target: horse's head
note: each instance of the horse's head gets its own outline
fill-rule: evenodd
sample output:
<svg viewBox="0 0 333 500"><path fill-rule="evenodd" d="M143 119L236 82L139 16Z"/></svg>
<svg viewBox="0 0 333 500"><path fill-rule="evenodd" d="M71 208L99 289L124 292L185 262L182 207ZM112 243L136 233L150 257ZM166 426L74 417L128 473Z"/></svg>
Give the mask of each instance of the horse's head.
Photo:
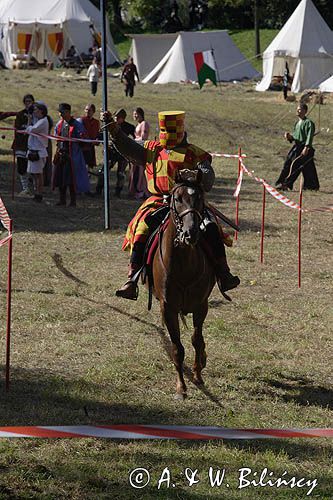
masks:
<svg viewBox="0 0 333 500"><path fill-rule="evenodd" d="M200 225L203 219L204 205L204 192L201 185L202 175L201 171L182 170L177 172L175 180L176 184L171 193L170 209L172 218L176 228L177 234L175 240L176 244L185 245L194 245L198 242L199 238Z"/></svg>

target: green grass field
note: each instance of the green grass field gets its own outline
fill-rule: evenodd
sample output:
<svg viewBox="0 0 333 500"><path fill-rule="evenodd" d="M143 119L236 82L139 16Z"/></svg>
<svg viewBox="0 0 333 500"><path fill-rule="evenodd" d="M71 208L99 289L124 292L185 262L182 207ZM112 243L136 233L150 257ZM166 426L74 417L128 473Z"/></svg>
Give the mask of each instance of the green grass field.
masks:
<svg viewBox="0 0 333 500"><path fill-rule="evenodd" d="M240 222L242 230L235 246L227 251L230 265L242 284L230 294L234 300L228 304L214 288L204 331L208 360L203 375L206 385L202 390L191 384L190 368L194 360L189 331L181 331L185 347L188 399L181 403L174 400L175 372L168 354L168 337L160 321L158 304L154 302L152 312L147 311L147 292L141 288L138 302L126 302L116 298L113 293L126 277L127 257L120 249L126 225L139 204L133 200L111 198L111 231L104 231L103 199L79 197L77 209L54 207L58 196L47 188L42 206L21 198L11 199L11 134L7 131L0 144L0 169L1 195L14 221L13 307L12 314L12 379L10 392L6 395L1 375L0 425L60 425L132 423L236 427L285 428L332 427L332 367L332 213L308 213L303 215L303 270L301 290L297 288L297 213L268 196L266 219L265 264L259 264L260 227L262 190L252 179L244 178L240 199ZM239 468L248 467L259 474L266 466L276 479L287 470L287 476L319 481L310 497L331 500L333 492L332 440L320 439L196 442L174 441L109 441L101 439L0 439L0 499L209 499L306 498L307 488L250 487L238 490ZM157 110L184 108L187 112L186 124L190 141L210 151L236 153L241 146L249 169L274 184L289 146L282 136L295 122L295 103L284 102L280 93L255 93L254 83L222 84L217 88L207 85L201 92L196 85L138 85L133 100L126 99L118 78L109 78L109 109L124 107L130 115L135 106L143 106L154 137ZM3 109L20 109L22 96L29 91L49 105L50 114L56 119L57 103L69 100L77 117L91 99L88 83L69 70L64 78L61 71L1 71L0 97ZM304 207L332 205L332 101L329 97L321 108L309 106L320 133L316 138L316 159L322 190L304 193ZM208 199L232 219L235 213L234 191L237 175L237 160L216 158L213 163L218 179ZM0 338L0 369L4 369L5 333L6 248L1 248L2 334ZM141 466L151 473L151 483L139 491L129 484L130 471ZM210 487L208 468L225 469L229 486ZM199 482L189 488L184 469L198 470ZM169 489L165 481L158 490L158 482L167 466L173 475ZM100 88L94 104L101 106ZM297 202L297 188L289 197ZM113 190L116 175L112 170L111 185Z"/></svg>

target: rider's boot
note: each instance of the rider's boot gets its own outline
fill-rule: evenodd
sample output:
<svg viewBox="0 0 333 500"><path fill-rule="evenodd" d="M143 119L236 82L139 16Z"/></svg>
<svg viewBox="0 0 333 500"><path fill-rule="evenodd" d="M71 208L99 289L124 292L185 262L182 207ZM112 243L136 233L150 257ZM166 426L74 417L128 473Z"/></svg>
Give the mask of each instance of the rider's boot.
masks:
<svg viewBox="0 0 333 500"><path fill-rule="evenodd" d="M227 291L237 287L240 283L240 279L238 277L231 274L230 269L228 265L225 251L225 247L223 239L218 227L216 223L209 223L206 227L206 240L209 244L212 255L215 262L214 269L219 289L222 294Z"/></svg>
<svg viewBox="0 0 333 500"><path fill-rule="evenodd" d="M225 256L221 256L217 261L214 268L219 289L222 293L235 288L240 284L240 280L238 276L232 275Z"/></svg>
<svg viewBox="0 0 333 500"><path fill-rule="evenodd" d="M135 242L133 246L132 252L128 269L128 279L122 287L116 291L116 296L132 300L137 300L138 294L138 284L137 286L138 279L138 275L135 279L135 275L139 270L142 267L144 256L145 243L141 242Z"/></svg>
<svg viewBox="0 0 333 500"><path fill-rule="evenodd" d="M138 289L137 282L132 280L133 277L139 269L140 267L138 264L134 263L129 263L128 269L128 279L122 287L116 291L116 296L132 300L137 300L138 294Z"/></svg>

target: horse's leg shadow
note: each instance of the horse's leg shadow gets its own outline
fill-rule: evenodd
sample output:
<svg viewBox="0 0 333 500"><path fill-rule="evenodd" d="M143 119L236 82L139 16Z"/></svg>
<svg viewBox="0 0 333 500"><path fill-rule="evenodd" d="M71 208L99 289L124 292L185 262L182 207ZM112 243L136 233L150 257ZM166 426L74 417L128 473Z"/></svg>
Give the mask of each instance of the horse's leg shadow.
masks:
<svg viewBox="0 0 333 500"><path fill-rule="evenodd" d="M166 303L161 303L161 307L162 317L165 324L168 330L170 337L172 345L172 349L171 350L173 362L176 368L177 373L176 394L176 399L182 400L186 398L187 394L187 388L185 383L183 371L184 353L184 348L181 342L180 337L180 333L178 313L175 311L170 309Z"/></svg>
<svg viewBox="0 0 333 500"><path fill-rule="evenodd" d="M196 385L200 386L205 385L201 375L202 370L206 367L206 357L205 344L202 333L202 327L208 312L208 301L205 301L200 309L196 310L193 314L193 320L194 332L192 336L192 344L195 350L195 358L193 368L193 381Z"/></svg>

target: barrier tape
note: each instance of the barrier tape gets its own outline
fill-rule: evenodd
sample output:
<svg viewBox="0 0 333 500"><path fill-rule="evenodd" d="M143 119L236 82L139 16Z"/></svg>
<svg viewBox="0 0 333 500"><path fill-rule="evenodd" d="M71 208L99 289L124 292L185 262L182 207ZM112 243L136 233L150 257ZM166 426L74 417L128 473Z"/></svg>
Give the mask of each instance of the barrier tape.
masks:
<svg viewBox="0 0 333 500"><path fill-rule="evenodd" d="M0 198L0 221L6 230L10 232L10 218L7 211L2 199Z"/></svg>
<svg viewBox="0 0 333 500"><path fill-rule="evenodd" d="M42 134L35 132L28 132L23 130L19 130L13 127L0 127L0 130L5 130L23 134L31 135L39 137L43 137L47 138L51 140L55 140L63 142L72 142L97 143L103 143L103 141L101 140L81 139L79 138L69 138L56 135L48 134ZM239 158L239 155L233 154L227 154L221 153L213 152L209 154L213 157L238 158ZM242 155L241 158L246 158L248 155Z"/></svg>
<svg viewBox="0 0 333 500"><path fill-rule="evenodd" d="M13 127L0 127L0 130L12 131L17 133L31 135L39 137L43 137L47 138L51 140L55 140L63 142L73 142L96 143L102 143L104 141L87 139L73 138L64 137L56 135L48 134L42 134L35 132L28 132L24 130L19 130ZM238 158L240 156L235 155L220 153L212 152L214 153L208 153L213 157ZM246 155L241 156L246 158Z"/></svg>
<svg viewBox="0 0 333 500"><path fill-rule="evenodd" d="M218 157L235 158L245 158L248 156L244 154L243 153L240 157L238 154L228 154L213 152L208 153L213 157Z"/></svg>
<svg viewBox="0 0 333 500"><path fill-rule="evenodd" d="M58 135L46 134L41 134L37 132L28 132L24 130L18 130L13 127L0 127L0 130L4 130L11 131L22 134L32 135L34 136L47 138L51 140L55 140L63 142L73 142L94 143L102 143L103 141L88 139L73 138L63 137Z"/></svg>
<svg viewBox="0 0 333 500"><path fill-rule="evenodd" d="M0 247L4 246L6 243L12 239L12 234L11 234L5 238L4 239L0 241Z"/></svg>
<svg viewBox="0 0 333 500"><path fill-rule="evenodd" d="M256 181L264 185L267 191L275 198L290 208L300 210L303 212L329 212L333 211L333 205L311 209L301 208L299 204L291 200L287 197L283 195L263 179L254 175L254 172L249 171L244 164L242 159L247 157L247 155L236 155L213 152L209 154L213 157L238 158L242 167L239 174L235 191L233 195L234 197L238 197L240 192L243 178L243 170L252 178ZM13 127L0 127L0 130L10 130L19 133L42 137L63 142L68 142L97 143L103 143L103 141L97 140L64 137L50 134L40 134L36 132L29 132L18 130Z"/></svg>
<svg viewBox="0 0 333 500"><path fill-rule="evenodd" d="M150 425L120 425L109 425L55 426L40 426L0 427L0 438L23 437L50 438L80 438L87 437L117 439L174 439L197 440L232 439L243 439L310 438L333 438L333 428L323 429L314 428L306 429L233 429L218 427Z"/></svg>
<svg viewBox="0 0 333 500"><path fill-rule="evenodd" d="M239 195L242 183L243 177L243 168L241 168L239 172L239 176L237 180L236 190L235 191L233 196L237 198Z"/></svg>
<svg viewBox="0 0 333 500"><path fill-rule="evenodd" d="M287 197L282 194L268 183L262 178L256 176L253 171L249 171L243 162L241 156L240 158L241 170L238 178L236 188L234 194L235 198L238 196L241 188L243 176L242 172L244 171L247 175L255 180L255 181L264 185L266 190L276 199L288 207L294 209L304 212L333 212L333 205L329 205L325 207L311 208L302 208L298 203L291 200Z"/></svg>

